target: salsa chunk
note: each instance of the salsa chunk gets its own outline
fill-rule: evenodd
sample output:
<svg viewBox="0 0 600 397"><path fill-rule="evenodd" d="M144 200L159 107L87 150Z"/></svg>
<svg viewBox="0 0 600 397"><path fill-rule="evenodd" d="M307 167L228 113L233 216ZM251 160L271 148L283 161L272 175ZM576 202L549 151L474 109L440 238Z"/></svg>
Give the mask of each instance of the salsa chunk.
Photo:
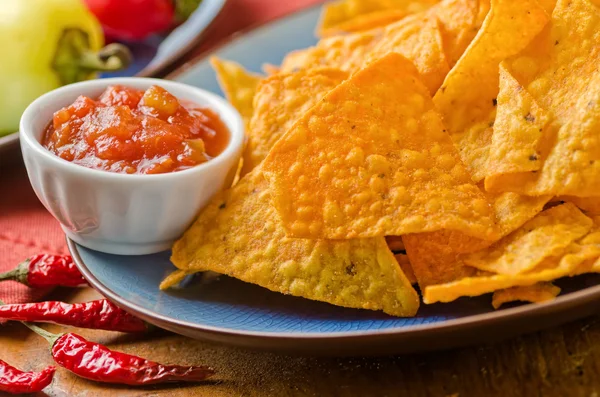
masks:
<svg viewBox="0 0 600 397"><path fill-rule="evenodd" d="M119 173L136 174L157 174L184 170L205 162L219 155L226 147L229 141L229 132L223 122L214 111L177 98L159 86L152 86L145 91L123 86L115 85L107 88L96 100L82 95L70 105L56 112L43 137L42 144L57 156L85 167Z"/></svg>

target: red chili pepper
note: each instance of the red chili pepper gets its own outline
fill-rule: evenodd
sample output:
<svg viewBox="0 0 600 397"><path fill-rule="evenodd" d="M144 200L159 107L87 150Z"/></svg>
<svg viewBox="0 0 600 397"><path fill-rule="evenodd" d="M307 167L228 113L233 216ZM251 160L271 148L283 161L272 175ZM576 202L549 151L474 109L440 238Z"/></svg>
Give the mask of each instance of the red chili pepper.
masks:
<svg viewBox="0 0 600 397"><path fill-rule="evenodd" d="M50 366L39 372L24 372L0 360L0 392L4 392L12 394L23 394L39 392L49 385L52 381L55 371L55 367Z"/></svg>
<svg viewBox="0 0 600 397"><path fill-rule="evenodd" d="M8 272L0 274L0 281L7 280L11 280L19 282L33 288L55 287L58 286L75 287L87 284L86 280L82 276L73 262L71 256L64 256L40 254L31 257L20 264L14 269Z"/></svg>
<svg viewBox="0 0 600 397"><path fill-rule="evenodd" d="M139 357L123 353L113 351L100 344L88 341L81 336L71 333L59 335L50 333L34 325L24 322L23 323L35 332L47 339L51 344L52 356L57 364L81 377L100 382L122 384L136 386L172 382L197 382L207 379L215 373L212 368L205 366L191 366L165 365Z"/></svg>
<svg viewBox="0 0 600 397"><path fill-rule="evenodd" d="M125 40L141 40L152 34L161 32L169 28L173 22L175 10L173 1L169 0L84 0L90 10L98 19L102 25L105 33L108 37Z"/></svg>
<svg viewBox="0 0 600 397"><path fill-rule="evenodd" d="M55 323L69 326L125 332L146 332L150 326L142 320L128 313L105 299L82 303L72 304L56 301L51 301L35 303L0 305L0 319L5 320L40 322Z"/></svg>

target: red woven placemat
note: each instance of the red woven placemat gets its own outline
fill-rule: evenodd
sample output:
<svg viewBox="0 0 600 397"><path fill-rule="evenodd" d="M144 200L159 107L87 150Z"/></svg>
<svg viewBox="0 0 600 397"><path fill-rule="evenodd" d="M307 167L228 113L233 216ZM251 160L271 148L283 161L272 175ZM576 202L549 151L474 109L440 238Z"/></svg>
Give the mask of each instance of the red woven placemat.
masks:
<svg viewBox="0 0 600 397"><path fill-rule="evenodd" d="M10 168L4 167L0 172L0 272L10 270L23 260L35 253L68 254L64 235L57 222L45 209L38 200L31 188L24 169L18 165ZM225 12L211 30L205 42L192 52L193 55L210 48L227 36L249 26L261 23L313 4L319 3L323 0L299 0L291 1L269 0L229 0ZM40 300L49 290L33 290L12 281L0 282L0 299L6 302L13 303Z"/></svg>

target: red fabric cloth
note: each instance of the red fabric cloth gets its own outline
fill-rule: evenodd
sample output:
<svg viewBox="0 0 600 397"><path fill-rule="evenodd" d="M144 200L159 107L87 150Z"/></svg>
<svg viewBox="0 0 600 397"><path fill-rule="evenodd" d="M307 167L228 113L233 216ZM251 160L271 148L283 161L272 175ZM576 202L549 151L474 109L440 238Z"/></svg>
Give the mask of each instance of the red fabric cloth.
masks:
<svg viewBox="0 0 600 397"><path fill-rule="evenodd" d="M29 256L39 253L68 254L64 235L57 222L45 209L38 200L31 188L24 169L20 164L9 168L5 166L0 171L0 272L4 272L12 269ZM216 45L224 38L238 31L273 19L302 8L321 2L323 0L298 0L292 1L270 0L229 0L225 9L208 33L206 39L190 54L192 56L207 50L212 46ZM0 282L0 300L11 303L26 302L41 299L48 291L33 290L12 281Z"/></svg>

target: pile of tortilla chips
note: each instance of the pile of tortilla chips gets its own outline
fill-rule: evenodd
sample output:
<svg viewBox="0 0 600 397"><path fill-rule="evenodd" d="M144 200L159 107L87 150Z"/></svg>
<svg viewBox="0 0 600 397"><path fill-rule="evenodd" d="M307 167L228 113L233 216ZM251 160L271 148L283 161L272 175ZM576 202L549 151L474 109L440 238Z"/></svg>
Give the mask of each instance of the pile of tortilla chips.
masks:
<svg viewBox="0 0 600 397"><path fill-rule="evenodd" d="M317 32L322 39L313 47L288 53L279 67L265 65L266 75L251 74L235 63L216 59L212 61L225 94L245 118L248 138L237 183L217 196L173 248L172 261L178 269L160 284L166 289L194 272L214 271L279 292L352 308L379 310L394 316L415 316L421 301L413 285L418 285L424 303L449 302L461 297L493 293L493 307L514 301L542 302L555 298L561 291L551 281L585 273L600 272L600 5L594 0L338 0L325 5Z"/></svg>

